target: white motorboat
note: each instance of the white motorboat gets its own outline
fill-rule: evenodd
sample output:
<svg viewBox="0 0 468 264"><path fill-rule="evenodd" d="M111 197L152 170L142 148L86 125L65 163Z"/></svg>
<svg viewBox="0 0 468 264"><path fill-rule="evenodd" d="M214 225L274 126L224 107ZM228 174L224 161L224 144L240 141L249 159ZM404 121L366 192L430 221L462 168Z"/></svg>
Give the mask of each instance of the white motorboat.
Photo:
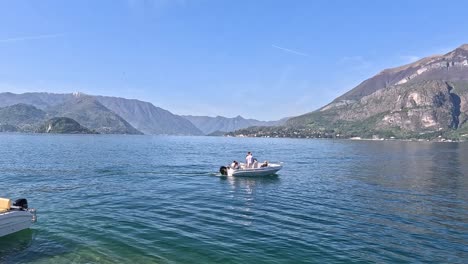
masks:
<svg viewBox="0 0 468 264"><path fill-rule="evenodd" d="M26 229L30 227L32 223L36 222L36 210L32 208L28 209L27 199L17 199L14 203L9 199L4 198L0 198L0 237L4 236Z"/></svg>
<svg viewBox="0 0 468 264"><path fill-rule="evenodd" d="M280 163L270 163L266 162L261 165L255 164L249 169L245 164L241 163L238 168L234 168L231 166L224 166L220 167L220 174L227 176L238 176L249 177L266 176L276 174L284 166Z"/></svg>

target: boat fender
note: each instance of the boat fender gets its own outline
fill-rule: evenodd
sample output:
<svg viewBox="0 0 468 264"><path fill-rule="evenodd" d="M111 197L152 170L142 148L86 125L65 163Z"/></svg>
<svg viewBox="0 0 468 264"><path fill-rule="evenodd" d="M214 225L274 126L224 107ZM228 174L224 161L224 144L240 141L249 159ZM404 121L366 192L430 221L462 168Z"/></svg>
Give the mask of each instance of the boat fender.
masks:
<svg viewBox="0 0 468 264"><path fill-rule="evenodd" d="M222 175L227 175L227 167L225 166L221 166L219 170Z"/></svg>
<svg viewBox="0 0 468 264"><path fill-rule="evenodd" d="M27 199L23 198L20 198L15 201L13 205L19 207L23 210L27 210L28 208L28 204Z"/></svg>

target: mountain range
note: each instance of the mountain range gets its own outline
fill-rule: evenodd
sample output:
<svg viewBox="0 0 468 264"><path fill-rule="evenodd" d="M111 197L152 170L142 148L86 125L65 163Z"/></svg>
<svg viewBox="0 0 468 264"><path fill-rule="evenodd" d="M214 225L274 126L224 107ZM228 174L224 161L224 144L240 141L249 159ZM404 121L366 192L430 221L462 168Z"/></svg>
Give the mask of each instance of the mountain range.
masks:
<svg viewBox="0 0 468 264"><path fill-rule="evenodd" d="M364 81L353 89L344 94L318 110L288 119L284 126L270 127L255 127L237 131L231 135L263 136L322 137L343 137L388 138L405 138L428 139L447 138L461 140L468 138L468 45L465 44L446 54L431 56L403 66L384 70L378 74Z"/></svg>
<svg viewBox="0 0 468 264"><path fill-rule="evenodd" d="M140 134L163 135L202 135L209 134L218 130L224 133L254 125L270 125L281 124L277 122L265 122L252 119L245 119L239 116L235 118L215 117L180 116L158 107L148 102L132 99L104 96L96 96L79 93L62 94L46 93L25 93L21 94L7 93L0 93L0 131L31 132L83 133L90 132L108 134ZM61 129L42 129L49 124L58 124ZM68 119L54 120L59 117ZM67 131L73 127L74 130Z"/></svg>
<svg viewBox="0 0 468 264"><path fill-rule="evenodd" d="M468 139L468 45L465 44L444 55L433 55L403 66L387 69L364 81L354 88L318 110L298 116L274 121L260 121L239 116L233 118L200 116L179 116L145 101L105 96L96 96L79 93L68 94L36 93L15 94L11 93L0 93L0 131L32 132L128 134L181 135L218 135L282 137L320 137L343 138L361 137L365 138L454 139L461 140Z"/></svg>
<svg viewBox="0 0 468 264"><path fill-rule="evenodd" d="M198 128L206 135L214 133L229 132L253 126L276 126L284 124L288 118L284 118L280 120L276 121L261 121L253 119L246 119L240 116L237 116L233 118L229 118L220 116L213 117L205 116L196 116L187 115L182 116L188 120Z"/></svg>

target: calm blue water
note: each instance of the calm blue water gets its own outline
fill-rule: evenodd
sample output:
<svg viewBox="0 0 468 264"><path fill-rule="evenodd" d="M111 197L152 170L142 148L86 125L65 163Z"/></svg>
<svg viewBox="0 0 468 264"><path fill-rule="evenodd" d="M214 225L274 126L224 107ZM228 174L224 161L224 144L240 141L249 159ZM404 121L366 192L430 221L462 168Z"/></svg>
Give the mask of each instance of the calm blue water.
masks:
<svg viewBox="0 0 468 264"><path fill-rule="evenodd" d="M0 239L0 263L402 263L409 262L444 263L468 263L468 144L453 143L379 142L353 141L195 137L109 136L101 135L64 136L54 135L20 135L0 134L0 196L29 198L30 206L38 209L38 221L30 230ZM234 159L242 159L249 149L259 160L282 161L285 165L279 176L260 179L218 177L218 167Z"/></svg>

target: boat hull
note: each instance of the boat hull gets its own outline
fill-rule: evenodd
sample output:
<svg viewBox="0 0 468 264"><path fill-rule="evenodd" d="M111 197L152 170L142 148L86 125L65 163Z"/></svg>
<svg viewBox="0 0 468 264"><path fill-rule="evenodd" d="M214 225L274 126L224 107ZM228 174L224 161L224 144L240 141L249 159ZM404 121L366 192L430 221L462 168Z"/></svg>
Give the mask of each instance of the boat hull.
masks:
<svg viewBox="0 0 468 264"><path fill-rule="evenodd" d="M7 211L0 214L0 237L4 236L29 228L35 220L34 214L29 211L15 210Z"/></svg>
<svg viewBox="0 0 468 264"><path fill-rule="evenodd" d="M228 176L243 177L260 177L277 174L276 173L282 168L282 165L274 165L272 166L264 167L248 169L240 169L236 170L229 168L228 171Z"/></svg>

